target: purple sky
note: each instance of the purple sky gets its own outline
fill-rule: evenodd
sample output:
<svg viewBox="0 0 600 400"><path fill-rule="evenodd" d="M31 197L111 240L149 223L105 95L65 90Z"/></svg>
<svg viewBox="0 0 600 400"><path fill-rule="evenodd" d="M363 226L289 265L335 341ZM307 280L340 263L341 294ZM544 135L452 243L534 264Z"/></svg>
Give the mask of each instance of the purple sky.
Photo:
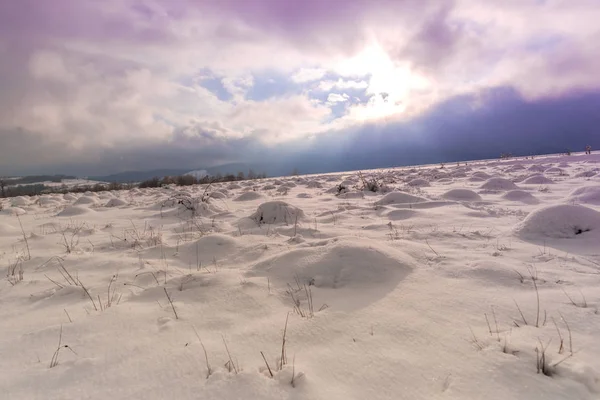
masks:
<svg viewBox="0 0 600 400"><path fill-rule="evenodd" d="M99 174L128 169L148 169L178 166L180 152L197 156L184 162L191 167L257 159L266 154L293 152L301 142L305 153L313 151L308 144L335 138L344 141L360 130L368 139L370 130L384 130L393 143L402 143L402 134L395 126L409 127L428 116L439 119L439 107L458 98L468 101L462 119L474 118L490 99L486 95L492 88L510 88L521 105L563 100L566 108L571 98L600 91L600 24L599 0L303 0L0 0L0 175L39 172Z"/></svg>

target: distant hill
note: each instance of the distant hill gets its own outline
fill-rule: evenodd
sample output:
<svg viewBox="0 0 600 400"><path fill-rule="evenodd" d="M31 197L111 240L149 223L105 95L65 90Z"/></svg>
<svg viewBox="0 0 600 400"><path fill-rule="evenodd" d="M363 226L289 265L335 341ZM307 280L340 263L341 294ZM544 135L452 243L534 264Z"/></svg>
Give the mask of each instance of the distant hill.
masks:
<svg viewBox="0 0 600 400"><path fill-rule="evenodd" d="M178 176L190 173L196 171L205 171L211 176L233 174L240 172L247 174L250 169L253 169L255 173L270 172L265 169L253 165L242 163L231 163L212 167L206 167L179 169L162 169L147 171L128 171L105 176L91 176L87 178L90 180L105 182L116 182L120 183L139 182L151 179L155 177L162 178L166 176Z"/></svg>
<svg viewBox="0 0 600 400"><path fill-rule="evenodd" d="M6 185L17 185L38 183L49 182L59 183L66 179L76 179L76 176L60 175L30 175L32 176L16 177L9 177L3 179Z"/></svg>
<svg viewBox="0 0 600 400"><path fill-rule="evenodd" d="M151 179L155 177L176 176L182 175L190 171L190 169L158 169L160 170L142 171L130 171L104 176L91 176L87 178L90 180L105 182L115 182L119 183L138 182Z"/></svg>

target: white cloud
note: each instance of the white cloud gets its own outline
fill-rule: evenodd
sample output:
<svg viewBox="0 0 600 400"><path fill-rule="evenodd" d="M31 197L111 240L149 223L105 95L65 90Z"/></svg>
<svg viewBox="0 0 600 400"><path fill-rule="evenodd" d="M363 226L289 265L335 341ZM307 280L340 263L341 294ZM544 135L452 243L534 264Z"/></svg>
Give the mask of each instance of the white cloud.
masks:
<svg viewBox="0 0 600 400"><path fill-rule="evenodd" d="M358 81L352 80L344 80L340 78L336 81L329 80L320 82L318 88L319 90L327 92L333 89L343 90L346 89L355 89L359 90L361 89L365 89L369 86L368 82L362 80Z"/></svg>
<svg viewBox="0 0 600 400"><path fill-rule="evenodd" d="M243 75L235 77L226 77L221 79L224 88L233 96L235 101L238 102L242 100L246 94L249 89L251 89L254 83L252 75L247 73Z"/></svg>
<svg viewBox="0 0 600 400"><path fill-rule="evenodd" d="M333 104L337 103L346 102L348 101L349 97L347 94L330 93L327 99L327 103Z"/></svg>
<svg viewBox="0 0 600 400"><path fill-rule="evenodd" d="M304 83L313 82L321 79L325 76L327 72L325 69L317 68L302 68L291 77L292 81L299 83Z"/></svg>

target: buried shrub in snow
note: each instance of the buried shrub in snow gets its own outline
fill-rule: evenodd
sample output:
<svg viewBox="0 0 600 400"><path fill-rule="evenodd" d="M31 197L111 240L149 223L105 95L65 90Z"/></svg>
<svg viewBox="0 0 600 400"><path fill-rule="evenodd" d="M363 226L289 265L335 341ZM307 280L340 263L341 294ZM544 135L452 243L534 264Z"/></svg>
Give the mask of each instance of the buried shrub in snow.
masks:
<svg viewBox="0 0 600 400"><path fill-rule="evenodd" d="M374 204L378 205L399 204L417 203L427 201L427 199L420 197L412 195L408 193L396 191L397 192L392 192L387 194L381 199Z"/></svg>
<svg viewBox="0 0 600 400"><path fill-rule="evenodd" d="M300 209L289 204L283 201L270 201L272 202L267 202L260 205L257 210L250 218L261 224L294 223L298 220L304 217L304 212Z"/></svg>
<svg viewBox="0 0 600 400"><path fill-rule="evenodd" d="M600 185L595 186L587 186L578 188L571 192L568 198L569 202L578 203L583 203L596 205L600 205Z"/></svg>
<svg viewBox="0 0 600 400"><path fill-rule="evenodd" d="M446 200L463 201L469 202L474 201L481 201L482 199L480 195L473 191L468 189L451 189L440 196Z"/></svg>
<svg viewBox="0 0 600 400"><path fill-rule="evenodd" d="M539 204L539 200L530 193L522 190L513 190L503 194L502 198L506 200L520 202L527 204Z"/></svg>
<svg viewBox="0 0 600 400"><path fill-rule="evenodd" d="M516 185L511 181L507 179L503 178L489 178L481 187L482 189L494 191L504 191L518 189L517 185Z"/></svg>
<svg viewBox="0 0 600 400"><path fill-rule="evenodd" d="M555 238L572 238L595 231L596 235L600 230L600 212L587 207L576 205L554 205L541 208L534 211L515 227L515 230L520 236L528 238L544 237Z"/></svg>

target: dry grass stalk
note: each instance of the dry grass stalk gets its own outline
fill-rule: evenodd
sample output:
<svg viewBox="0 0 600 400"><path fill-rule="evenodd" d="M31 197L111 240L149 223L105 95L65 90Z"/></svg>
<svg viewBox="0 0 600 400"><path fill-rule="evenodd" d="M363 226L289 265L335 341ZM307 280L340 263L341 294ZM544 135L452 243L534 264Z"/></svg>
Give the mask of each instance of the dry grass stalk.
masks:
<svg viewBox="0 0 600 400"><path fill-rule="evenodd" d="M173 311L176 318L177 319L179 319L178 316L177 312L175 308L171 298L169 294L166 289L167 288L163 288L164 291L169 302L171 306Z"/></svg>
<svg viewBox="0 0 600 400"><path fill-rule="evenodd" d="M27 252L27 256L28 256L27 260L31 260L31 255L27 237L24 230L22 223L22 222L18 213L15 213L15 215L18 220L21 230L24 241L26 245Z"/></svg>
<svg viewBox="0 0 600 400"><path fill-rule="evenodd" d="M274 376L271 369L263 352L261 350L261 355L265 363L271 378L275 377Z"/></svg>
<svg viewBox="0 0 600 400"><path fill-rule="evenodd" d="M50 363L49 368L52 368L58 365L60 350L64 348L68 349L76 355L78 354L73 350L70 346L62 344L62 338L63 328L61 323L60 329L58 345L51 359Z"/></svg>
<svg viewBox="0 0 600 400"><path fill-rule="evenodd" d="M202 347L204 353L206 366L207 370L207 374L206 379L207 379L211 376L212 372L213 372L209 362L207 351L196 329L194 325L192 325L192 327Z"/></svg>
<svg viewBox="0 0 600 400"><path fill-rule="evenodd" d="M224 337L223 335L222 337L223 341L229 360L226 364L227 367L230 373L233 370L237 375L238 373L238 369L232 359L228 346Z"/></svg>
<svg viewBox="0 0 600 400"><path fill-rule="evenodd" d="M286 317L286 320L283 333L282 340L281 355L279 368L281 371L286 364L287 364L286 353L286 339L287 329L289 317L289 312Z"/></svg>

